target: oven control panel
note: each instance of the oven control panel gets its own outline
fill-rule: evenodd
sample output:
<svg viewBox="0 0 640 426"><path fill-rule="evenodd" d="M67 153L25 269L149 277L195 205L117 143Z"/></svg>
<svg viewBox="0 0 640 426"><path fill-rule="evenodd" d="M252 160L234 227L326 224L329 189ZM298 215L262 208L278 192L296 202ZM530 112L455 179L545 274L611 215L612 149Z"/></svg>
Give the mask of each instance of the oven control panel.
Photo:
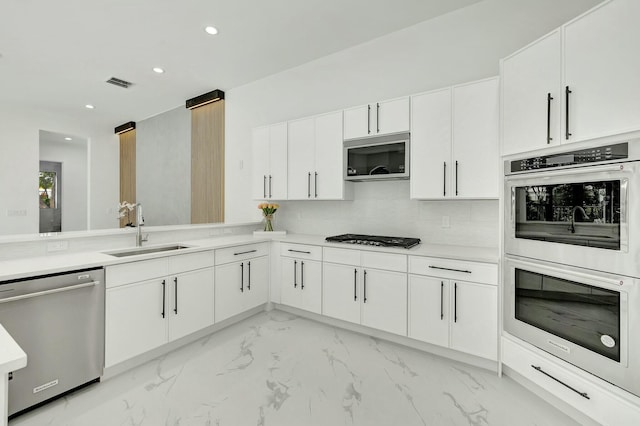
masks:
<svg viewBox="0 0 640 426"><path fill-rule="evenodd" d="M628 142L617 144L547 155L534 157L511 161L510 166L510 171L514 172L531 171L570 166L577 166L587 164L605 162L626 159L628 158Z"/></svg>

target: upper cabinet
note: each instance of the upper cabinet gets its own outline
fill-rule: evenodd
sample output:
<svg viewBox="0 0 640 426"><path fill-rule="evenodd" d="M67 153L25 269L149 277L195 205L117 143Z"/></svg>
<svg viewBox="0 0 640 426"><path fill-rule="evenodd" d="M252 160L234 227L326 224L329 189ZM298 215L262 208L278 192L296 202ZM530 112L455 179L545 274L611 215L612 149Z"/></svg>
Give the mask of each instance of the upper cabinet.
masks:
<svg viewBox="0 0 640 426"><path fill-rule="evenodd" d="M405 132L409 131L410 126L409 117L409 97L404 97L396 99L369 104L344 110L344 131L343 136L344 140L363 138L382 135Z"/></svg>
<svg viewBox="0 0 640 426"><path fill-rule="evenodd" d="M335 200L349 198L350 194L349 187L353 183L345 183L342 172L343 160L343 116L342 111L338 111L288 122L288 200L305 200L309 199L326 200L331 199Z"/></svg>
<svg viewBox="0 0 640 426"><path fill-rule="evenodd" d="M411 199L469 199L498 198L499 180L498 153L498 77L413 96L411 100L411 155L412 173L410 185Z"/></svg>
<svg viewBox="0 0 640 426"><path fill-rule="evenodd" d="M640 129L640 87L637 83L637 77L640 73L640 57L634 53L640 50L640 31L635 22L640 14L640 2L633 0L612 0L604 3L503 60L501 65L502 91L503 154L508 155L543 148L549 145L581 141Z"/></svg>
<svg viewBox="0 0 640 426"><path fill-rule="evenodd" d="M261 127L254 129L253 134L253 144L252 148L253 160L252 194L254 199L267 199L282 200L287 199L287 122Z"/></svg>

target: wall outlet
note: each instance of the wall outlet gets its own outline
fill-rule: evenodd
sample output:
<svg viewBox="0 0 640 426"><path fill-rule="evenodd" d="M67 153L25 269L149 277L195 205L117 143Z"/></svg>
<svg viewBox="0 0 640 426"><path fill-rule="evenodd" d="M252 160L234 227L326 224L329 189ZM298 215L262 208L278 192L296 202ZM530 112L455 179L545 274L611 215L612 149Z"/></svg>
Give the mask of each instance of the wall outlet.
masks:
<svg viewBox="0 0 640 426"><path fill-rule="evenodd" d="M240 160L239 163L239 169L242 170L244 166L243 161L244 160Z"/></svg>
<svg viewBox="0 0 640 426"><path fill-rule="evenodd" d="M441 227L444 228L450 228L450 216L442 216L442 222Z"/></svg>
<svg viewBox="0 0 640 426"><path fill-rule="evenodd" d="M8 209L7 212L7 216L10 217L16 217L23 216L21 217L27 216L27 210L25 209Z"/></svg>
<svg viewBox="0 0 640 426"><path fill-rule="evenodd" d="M68 241L56 241L52 242L47 243L47 252L52 252L63 251L68 249Z"/></svg>

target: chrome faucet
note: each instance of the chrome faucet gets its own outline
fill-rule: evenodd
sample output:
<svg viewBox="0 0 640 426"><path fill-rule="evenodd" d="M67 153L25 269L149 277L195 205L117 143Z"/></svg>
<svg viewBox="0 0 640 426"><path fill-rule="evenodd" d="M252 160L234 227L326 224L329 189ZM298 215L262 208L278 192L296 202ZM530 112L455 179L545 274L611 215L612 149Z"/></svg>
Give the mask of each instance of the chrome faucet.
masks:
<svg viewBox="0 0 640 426"><path fill-rule="evenodd" d="M136 247L141 247L143 242L148 241L148 234L143 237L142 232L142 226L144 226L144 217L142 211L142 206L139 202L136 205L136 220L137 228L136 243Z"/></svg>
<svg viewBox="0 0 640 426"><path fill-rule="evenodd" d="M576 211L580 211L582 216L582 219L587 219L589 218L582 206L574 206L571 212L571 222L570 227L569 229L571 233L575 233L575 215Z"/></svg>

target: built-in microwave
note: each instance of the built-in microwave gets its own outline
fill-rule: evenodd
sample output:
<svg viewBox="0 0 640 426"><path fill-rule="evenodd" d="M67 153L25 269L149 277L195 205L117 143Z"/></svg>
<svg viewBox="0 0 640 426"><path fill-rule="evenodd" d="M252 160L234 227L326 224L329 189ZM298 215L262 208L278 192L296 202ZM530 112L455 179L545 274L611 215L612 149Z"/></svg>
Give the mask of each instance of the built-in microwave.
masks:
<svg viewBox="0 0 640 426"><path fill-rule="evenodd" d="M344 179L351 181L409 179L410 138L408 133L390 135L354 140L344 141Z"/></svg>

